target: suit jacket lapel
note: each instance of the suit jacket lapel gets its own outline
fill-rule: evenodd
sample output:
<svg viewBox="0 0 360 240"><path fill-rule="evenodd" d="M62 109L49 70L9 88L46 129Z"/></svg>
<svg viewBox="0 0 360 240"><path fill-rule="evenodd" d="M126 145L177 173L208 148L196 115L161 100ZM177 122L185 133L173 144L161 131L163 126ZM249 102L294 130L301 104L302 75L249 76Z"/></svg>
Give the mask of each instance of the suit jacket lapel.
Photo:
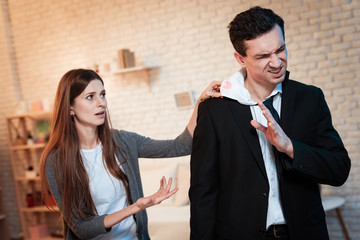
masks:
<svg viewBox="0 0 360 240"><path fill-rule="evenodd" d="M267 178L265 167L262 155L259 141L257 133L255 129L251 126L250 121L253 119L251 113L250 108L251 107L240 104L239 103L234 101L235 102L229 102L229 106L233 115L237 122L239 127L241 130L244 138L247 140L248 146L250 148L253 155L259 167L265 178Z"/></svg>
<svg viewBox="0 0 360 240"><path fill-rule="evenodd" d="M295 104L296 94L291 88L289 90L288 85L289 73L288 71L284 81L283 82L282 87L283 87L281 103L281 108L280 123L279 123L285 133L287 134L291 131L292 123L293 112L295 108Z"/></svg>
<svg viewBox="0 0 360 240"><path fill-rule="evenodd" d="M283 129L284 133L288 135L291 134L292 129L293 125L292 123L293 113L295 110L295 106L296 92L291 90L293 89L288 87L289 73L288 71L285 79L282 84L283 90L281 101L281 113L279 126ZM279 159L281 163L277 163L277 168L279 180L281 177L281 175L283 171L283 168L285 168L285 160L280 156L282 155L278 153L276 154L279 154Z"/></svg>

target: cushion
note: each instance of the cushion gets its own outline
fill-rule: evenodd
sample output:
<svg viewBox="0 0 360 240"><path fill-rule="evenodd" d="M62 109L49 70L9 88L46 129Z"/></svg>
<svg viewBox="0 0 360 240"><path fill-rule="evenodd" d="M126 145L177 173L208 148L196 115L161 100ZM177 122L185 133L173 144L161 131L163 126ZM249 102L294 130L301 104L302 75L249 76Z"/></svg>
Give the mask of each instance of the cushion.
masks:
<svg viewBox="0 0 360 240"><path fill-rule="evenodd" d="M165 175L167 182L171 176L172 178L172 185L171 190L175 188L176 184L177 162L175 162L170 159L142 159L139 161L140 173L142 181L144 196L149 196L157 192L159 190L161 177ZM168 199L160 204L171 205L173 204L174 195Z"/></svg>
<svg viewBox="0 0 360 240"><path fill-rule="evenodd" d="M177 188L179 188L178 192L175 194L174 201L174 205L177 206L181 206L189 204L189 200L188 193L190 186L190 167L189 162L184 162L186 163L180 163L177 170L177 179L176 177Z"/></svg>

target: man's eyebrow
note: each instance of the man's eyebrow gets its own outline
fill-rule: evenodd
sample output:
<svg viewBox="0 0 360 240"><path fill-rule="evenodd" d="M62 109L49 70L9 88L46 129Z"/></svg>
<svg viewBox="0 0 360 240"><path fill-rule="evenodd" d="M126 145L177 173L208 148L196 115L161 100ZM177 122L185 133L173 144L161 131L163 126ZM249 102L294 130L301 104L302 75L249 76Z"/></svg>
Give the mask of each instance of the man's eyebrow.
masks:
<svg viewBox="0 0 360 240"><path fill-rule="evenodd" d="M258 59L263 58L270 56L271 53L262 53L260 54L256 54L254 57Z"/></svg>
<svg viewBox="0 0 360 240"><path fill-rule="evenodd" d="M257 58L264 58L270 56L273 52L269 52L271 53L260 53L255 55L254 57ZM286 44L285 43L283 44L275 51L274 52L275 53L279 51L281 51L285 49Z"/></svg>
<svg viewBox="0 0 360 240"><path fill-rule="evenodd" d="M284 50L286 46L285 42L284 44L279 47L277 51L282 50Z"/></svg>

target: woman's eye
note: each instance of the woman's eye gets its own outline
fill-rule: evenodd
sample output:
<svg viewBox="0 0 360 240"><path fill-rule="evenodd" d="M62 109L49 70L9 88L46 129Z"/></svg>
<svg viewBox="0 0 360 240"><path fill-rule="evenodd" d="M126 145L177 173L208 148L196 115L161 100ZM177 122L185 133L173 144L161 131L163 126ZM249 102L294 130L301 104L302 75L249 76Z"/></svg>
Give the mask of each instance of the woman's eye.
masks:
<svg viewBox="0 0 360 240"><path fill-rule="evenodd" d="M90 100L94 97L92 95L88 95L86 98L86 99Z"/></svg>
<svg viewBox="0 0 360 240"><path fill-rule="evenodd" d="M100 95L103 99L104 98L106 94L105 93L101 93Z"/></svg>

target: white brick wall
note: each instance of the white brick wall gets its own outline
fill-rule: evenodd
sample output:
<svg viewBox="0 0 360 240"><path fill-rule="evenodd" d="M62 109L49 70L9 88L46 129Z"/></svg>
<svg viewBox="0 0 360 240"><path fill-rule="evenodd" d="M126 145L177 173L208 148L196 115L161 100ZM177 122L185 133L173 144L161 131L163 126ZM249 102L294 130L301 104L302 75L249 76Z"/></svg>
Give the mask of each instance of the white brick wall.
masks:
<svg viewBox="0 0 360 240"><path fill-rule="evenodd" d="M11 53L11 47L9 50L9 44L11 44L11 37L9 34L9 27L8 16L6 13L8 9L6 4L2 1L0 1L0 55L0 64L1 68L0 75L0 88L2 93L0 99L0 141L0 175L3 189L2 193L7 195L3 196L5 201L7 221L12 235L17 237L21 230L16 198L15 188L9 156L6 133L7 130L6 125L5 116L13 111L14 106L19 93L14 91L13 79L12 76L13 74L11 58L9 56Z"/></svg>
<svg viewBox="0 0 360 240"><path fill-rule="evenodd" d="M172 138L183 130L191 114L191 109L177 109L174 100L174 93L193 90L196 97L211 80L223 80L239 68L233 57L233 49L228 39L227 25L237 13L255 5L269 6L286 20L286 38L289 54L289 69L293 78L305 83L317 85L323 89L333 116L334 125L339 131L352 159L352 169L348 182L340 188L323 187L324 194L336 194L346 197L347 202L342 211L352 239L360 239L359 221L360 217L360 113L359 109L360 83L360 0L325 0L260 0L247 3L233 0L131 0L101 0L83 1L57 0L53 1L41 0L18 0L9 2L9 9L20 84L24 99L30 102L44 98L53 99L57 84L61 76L69 69L81 67L92 67L98 63L102 70L105 63L112 63L118 49L129 48L135 52L137 63L160 66L150 72L151 84L151 92L148 91L145 82L141 80L143 73L133 73L122 76L104 75L113 126L158 138ZM16 96L12 82L10 62L7 52L7 38L4 32L4 24L0 24L0 50L1 54L0 89L5 89L0 96L0 115L4 124L0 124L0 136L5 136L4 116L12 113ZM6 137L0 137L0 145L2 181L9 193L6 197L12 237L16 237L20 231L12 179ZM329 212L328 220L331 239L344 239L335 215Z"/></svg>

